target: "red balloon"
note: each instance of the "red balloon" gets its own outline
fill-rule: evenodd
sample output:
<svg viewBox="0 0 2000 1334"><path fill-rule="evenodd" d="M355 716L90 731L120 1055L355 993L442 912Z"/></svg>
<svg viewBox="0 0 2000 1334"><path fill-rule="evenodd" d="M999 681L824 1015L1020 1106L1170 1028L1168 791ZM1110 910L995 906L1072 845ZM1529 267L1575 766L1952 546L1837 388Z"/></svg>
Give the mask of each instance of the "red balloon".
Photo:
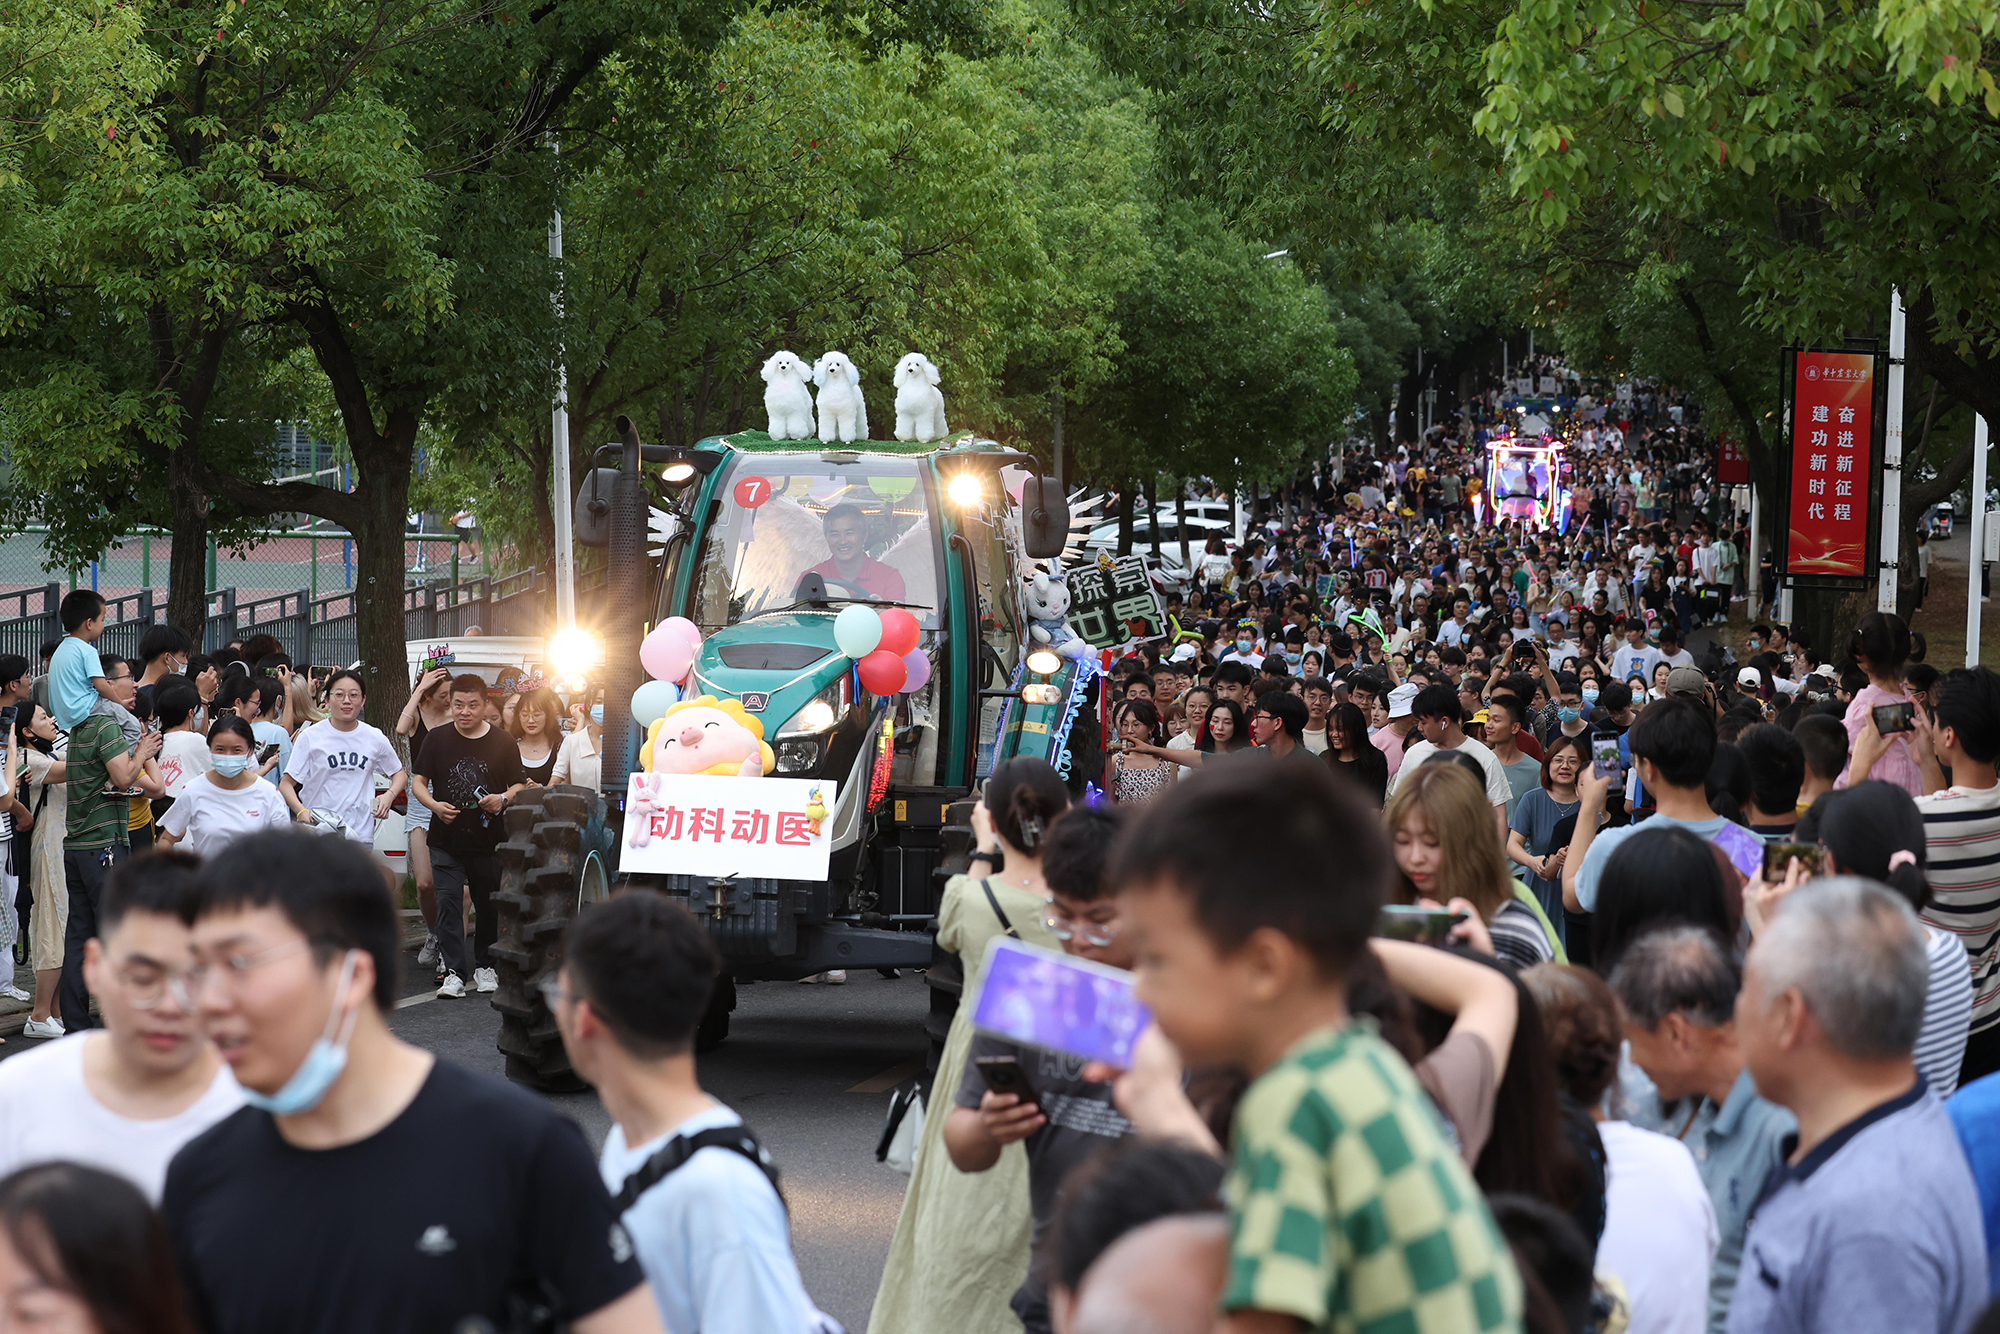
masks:
<svg viewBox="0 0 2000 1334"><path fill-rule="evenodd" d="M907 680L907 667L900 656L882 649L878 649L862 657L857 664L861 682L866 689L878 696L892 695L902 690Z"/></svg>
<svg viewBox="0 0 2000 1334"><path fill-rule="evenodd" d="M891 607L882 609L879 614L882 627L882 636L878 648L889 652L900 659L915 650L919 643L920 627L915 617L907 609Z"/></svg>

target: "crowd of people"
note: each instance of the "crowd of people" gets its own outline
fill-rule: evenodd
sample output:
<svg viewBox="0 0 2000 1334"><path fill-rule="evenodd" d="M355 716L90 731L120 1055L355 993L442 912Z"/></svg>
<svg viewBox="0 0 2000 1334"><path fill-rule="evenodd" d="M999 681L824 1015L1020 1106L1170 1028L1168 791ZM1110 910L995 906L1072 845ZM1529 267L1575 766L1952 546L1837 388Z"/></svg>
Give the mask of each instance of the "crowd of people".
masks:
<svg viewBox="0 0 2000 1334"><path fill-rule="evenodd" d="M1638 420L1592 414L1562 530L1494 523L1473 489L1482 413L1378 459L1357 451L1280 496L1108 677L1103 772L1065 777L1032 757L1002 763L978 793L969 865L943 889L936 946L963 974L869 1329L967 1334L1356 1330L1561 1332L2000 1331L2000 673L1932 670L1901 619L1871 612L1825 658L1745 605L1749 652L1681 638L1753 597L1697 431L1637 400ZM702 1090L692 1048L719 966L705 928L674 901L633 885L576 915L542 991L575 1073L596 1088L614 1126L595 1163L576 1125L533 1095L455 1068L390 1031L403 952L396 907L359 834L407 782L419 811L410 849L444 997L484 985L500 809L528 784L594 777L603 714L527 689L497 701L480 677L425 672L391 739L358 722L364 682L345 672L300 693L263 659L244 672L168 648L143 670L63 644L43 677L0 659L0 695L18 708L12 833L62 824L52 885L32 844L25 916L34 967L49 960L45 901L68 911L53 964L67 1037L0 1064L0 1304L9 1320L100 1331L406 1330L830 1331L794 1261L779 1166L738 1114ZM972 1022L996 940L1063 954L1144 1002L1150 1020L1123 1061L1025 1045ZM152 812L172 758L184 777L173 806Z"/></svg>

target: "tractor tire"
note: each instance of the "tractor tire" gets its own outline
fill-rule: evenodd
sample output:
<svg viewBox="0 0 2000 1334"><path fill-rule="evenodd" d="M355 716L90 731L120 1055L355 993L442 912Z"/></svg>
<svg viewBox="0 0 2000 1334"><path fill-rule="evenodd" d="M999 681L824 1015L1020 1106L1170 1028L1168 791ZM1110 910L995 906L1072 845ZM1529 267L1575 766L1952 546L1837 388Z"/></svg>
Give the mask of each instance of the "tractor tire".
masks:
<svg viewBox="0 0 2000 1334"><path fill-rule="evenodd" d="M501 879L492 900L499 932L492 953L499 986L491 1004L503 1015L498 1041L509 1078L547 1092L571 1092L585 1087L570 1066L556 1023L539 988L560 969L563 930L582 906L608 896L608 834L598 793L583 787L528 788L502 812L506 836L496 849Z"/></svg>

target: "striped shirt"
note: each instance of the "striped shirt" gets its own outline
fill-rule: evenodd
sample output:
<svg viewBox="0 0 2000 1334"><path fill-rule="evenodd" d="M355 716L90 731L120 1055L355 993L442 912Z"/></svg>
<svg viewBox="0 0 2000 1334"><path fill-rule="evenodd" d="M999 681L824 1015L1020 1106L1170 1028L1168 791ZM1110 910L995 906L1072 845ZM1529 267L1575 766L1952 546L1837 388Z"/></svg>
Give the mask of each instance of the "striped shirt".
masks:
<svg viewBox="0 0 2000 1334"><path fill-rule="evenodd" d="M1928 853L1926 874L1934 899L1921 915L1924 921L1956 935L1969 956L1973 988L1972 1031L1981 1031L2000 1022L2000 785L1983 789L1950 788L1916 800L1925 821Z"/></svg>
<svg viewBox="0 0 2000 1334"><path fill-rule="evenodd" d="M1949 1098L1956 1088L1967 1042L1972 1005L1972 988L1964 948L1953 933L1931 927L1928 931L1929 980L1921 1029L1913 1055L1915 1066L1941 1098Z"/></svg>

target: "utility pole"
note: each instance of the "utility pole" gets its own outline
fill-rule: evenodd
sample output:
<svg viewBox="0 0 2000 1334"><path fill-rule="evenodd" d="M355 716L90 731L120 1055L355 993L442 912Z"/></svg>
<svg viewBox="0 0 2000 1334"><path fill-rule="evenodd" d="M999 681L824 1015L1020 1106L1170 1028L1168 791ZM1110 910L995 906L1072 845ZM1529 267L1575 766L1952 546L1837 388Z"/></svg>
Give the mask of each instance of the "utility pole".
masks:
<svg viewBox="0 0 2000 1334"><path fill-rule="evenodd" d="M1966 633L1966 668L1980 665L1983 607L1986 527L1988 521L1986 499L1988 472L1987 454L1989 439L1988 419L1981 415L1975 417L1970 542L1967 565L1968 575Z"/></svg>
<svg viewBox="0 0 2000 1334"><path fill-rule="evenodd" d="M1881 532L1878 589L1878 610L1887 613L1896 612L1900 551L1903 454L1903 400L1905 371L1906 317L1899 290L1892 288L1888 379L1883 472Z"/></svg>
<svg viewBox="0 0 2000 1334"><path fill-rule="evenodd" d="M566 388L566 350L559 336L556 395L552 411L554 559L558 632L568 632L575 627L575 573L572 528L572 490ZM564 312L562 266L562 222L559 207L552 212L548 235L549 256L556 265L556 285L552 300L559 335Z"/></svg>

